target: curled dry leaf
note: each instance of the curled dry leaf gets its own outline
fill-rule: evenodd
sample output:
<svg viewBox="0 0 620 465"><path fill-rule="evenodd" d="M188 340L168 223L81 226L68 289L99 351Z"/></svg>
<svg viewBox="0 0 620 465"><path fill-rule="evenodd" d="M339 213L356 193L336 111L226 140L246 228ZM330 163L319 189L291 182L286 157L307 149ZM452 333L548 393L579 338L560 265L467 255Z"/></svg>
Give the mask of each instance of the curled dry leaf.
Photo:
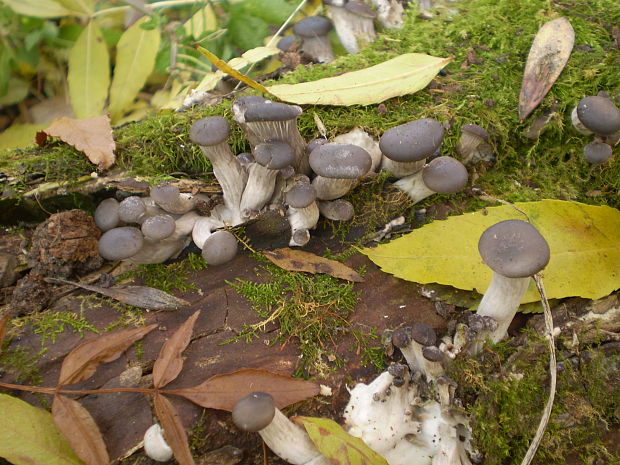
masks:
<svg viewBox="0 0 620 465"><path fill-rule="evenodd" d="M172 450L175 458L180 465L195 465L189 446L186 433L181 420L180 416L174 407L166 397L161 394L156 393L154 397L154 405L156 414L163 429L164 438Z"/></svg>
<svg viewBox="0 0 620 465"><path fill-rule="evenodd" d="M313 274L320 273L328 274L334 277L354 282L364 282L363 277L349 267L337 261L325 258L312 253L300 250L288 248L283 248L270 251L263 251L264 256L279 267L289 271L299 271L308 272Z"/></svg>
<svg viewBox="0 0 620 465"><path fill-rule="evenodd" d="M190 317L175 332L163 345L159 355L153 366L153 381L156 388L160 388L166 385L177 377L183 367L183 360L181 355L190 341L194 325L201 311L197 311Z"/></svg>
<svg viewBox="0 0 620 465"><path fill-rule="evenodd" d="M168 311L175 310L188 305L188 302L165 292L157 289L145 286L131 286L106 288L80 283L58 278L45 278L48 282L71 285L112 298L128 305L155 311Z"/></svg>
<svg viewBox="0 0 620 465"><path fill-rule="evenodd" d="M103 170L113 166L115 159L114 151L115 145L109 116L104 115L96 117L80 120L66 117L62 117L54 120L48 128L41 132L47 135L59 138L66 143L74 147L85 154L89 159L93 163ZM37 136L37 142L42 146L40 132Z"/></svg>
<svg viewBox="0 0 620 465"><path fill-rule="evenodd" d="M558 77L569 59L575 41L575 34L571 24L567 18L561 17L546 23L541 27L535 37L526 62L519 100L519 116L522 121L539 105Z"/></svg>
<svg viewBox="0 0 620 465"><path fill-rule="evenodd" d="M110 461L102 435L94 420L88 411L78 402L61 395L56 395L53 400L52 411L54 422L58 428L66 438L78 457L88 465L108 465Z"/></svg>
<svg viewBox="0 0 620 465"><path fill-rule="evenodd" d="M139 328L135 328L112 332L85 342L81 344L70 352L63 361L59 377L59 386L77 383L87 379L94 373L100 363L107 363L117 359L131 344L140 339L157 327L156 323L148 326Z"/></svg>
<svg viewBox="0 0 620 465"><path fill-rule="evenodd" d="M243 369L231 373L213 376L201 384L190 388L175 390L174 394L179 395L203 407L231 411L238 400L252 392L261 391L272 395L279 409L295 403L318 395L320 388L319 384L309 381L277 374L265 370L249 369Z"/></svg>

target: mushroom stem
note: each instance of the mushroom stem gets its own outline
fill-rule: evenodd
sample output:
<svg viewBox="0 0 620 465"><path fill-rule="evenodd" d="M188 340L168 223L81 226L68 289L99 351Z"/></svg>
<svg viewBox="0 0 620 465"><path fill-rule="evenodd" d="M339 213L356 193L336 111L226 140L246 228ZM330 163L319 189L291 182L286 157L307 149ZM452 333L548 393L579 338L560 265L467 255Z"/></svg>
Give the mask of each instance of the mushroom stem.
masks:
<svg viewBox="0 0 620 465"><path fill-rule="evenodd" d="M295 234L297 230L309 230L315 228L320 215L318 206L316 200L309 205L301 208L289 207L287 214L288 220L291 227L292 235L289 245L292 246L302 246L306 243L296 243L299 236Z"/></svg>
<svg viewBox="0 0 620 465"><path fill-rule="evenodd" d="M243 217L247 218L255 212L259 211L271 198L275 187L278 171L266 168L255 161L249 165L248 172L248 180L242 195L240 205L240 210Z"/></svg>
<svg viewBox="0 0 620 465"><path fill-rule="evenodd" d="M328 178L318 175L313 179L312 184L315 188L317 193L317 198L321 200L333 200L341 197L348 193L353 187L357 183L357 179Z"/></svg>
<svg viewBox="0 0 620 465"><path fill-rule="evenodd" d="M395 182L394 186L407 194L412 199L414 204L436 193L432 190L424 183L423 176L423 171L421 170L416 173L402 178Z"/></svg>
<svg viewBox="0 0 620 465"><path fill-rule="evenodd" d="M411 162L400 162L392 160L385 156L383 156L381 162L381 169L390 173L394 176L400 178L416 173L420 172L425 164L425 159L415 161Z"/></svg>

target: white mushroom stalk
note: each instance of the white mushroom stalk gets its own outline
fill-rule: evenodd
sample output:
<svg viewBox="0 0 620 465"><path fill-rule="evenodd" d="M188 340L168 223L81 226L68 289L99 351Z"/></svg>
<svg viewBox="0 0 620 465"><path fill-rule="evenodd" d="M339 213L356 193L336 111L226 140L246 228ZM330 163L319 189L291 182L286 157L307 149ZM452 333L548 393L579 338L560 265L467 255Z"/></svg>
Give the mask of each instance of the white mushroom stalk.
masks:
<svg viewBox="0 0 620 465"><path fill-rule="evenodd" d="M334 60L334 56L328 34L332 27L331 22L326 18L318 16L310 16L301 20L294 25L293 30L298 37L302 38L302 51L312 58L316 62L328 63Z"/></svg>
<svg viewBox="0 0 620 465"><path fill-rule="evenodd" d="M159 424L154 424L146 430L144 437L144 449L147 456L153 460L160 462L166 462L173 458L173 452L163 436L163 431Z"/></svg>
<svg viewBox="0 0 620 465"><path fill-rule="evenodd" d="M291 229L291 239L289 243L290 246L303 246L309 241L309 232L304 232L315 228L320 215L319 208L316 201L316 192L313 186L309 182L308 178L302 175L305 180L299 181L290 188L286 194L285 201L288 206L287 212L287 216Z"/></svg>
<svg viewBox="0 0 620 465"><path fill-rule="evenodd" d="M492 342L497 342L505 337L508 328L518 309L520 303L529 285L530 277L542 270L547 264L550 258L550 252L549 247L543 236L529 223L518 220L507 220L498 223L486 229L479 240L478 249L483 260L493 271L492 280L481 301L477 311L478 315L491 317L498 323L495 330L489 332L489 337Z"/></svg>
<svg viewBox="0 0 620 465"><path fill-rule="evenodd" d="M423 323L417 322L412 325L396 329L392 334L392 342L394 346L398 347L405 358L409 366L413 372L418 372L425 373L425 369L426 361L423 354L423 348L433 346L437 340L435 331L429 326Z"/></svg>
<svg viewBox="0 0 620 465"><path fill-rule="evenodd" d="M459 161L451 157L443 156L434 159L429 163L420 171L412 175L407 176L400 179L393 184L404 192L413 200L414 204L436 193L440 193L445 194L458 192L466 186L468 179L468 172L464 165Z"/></svg>
<svg viewBox="0 0 620 465"><path fill-rule="evenodd" d="M374 27L374 21L375 13L368 6L361 2L357 1L350 1L346 3L338 1L331 1L329 11L337 34L343 46L349 53L353 54L357 53L368 44L372 42L376 39L376 33Z"/></svg>
<svg viewBox="0 0 620 465"><path fill-rule="evenodd" d="M377 19L383 27L388 29L393 28L401 28L403 24L403 19L404 9L401 3L395 0L370 0L370 3L376 8L377 14Z"/></svg>

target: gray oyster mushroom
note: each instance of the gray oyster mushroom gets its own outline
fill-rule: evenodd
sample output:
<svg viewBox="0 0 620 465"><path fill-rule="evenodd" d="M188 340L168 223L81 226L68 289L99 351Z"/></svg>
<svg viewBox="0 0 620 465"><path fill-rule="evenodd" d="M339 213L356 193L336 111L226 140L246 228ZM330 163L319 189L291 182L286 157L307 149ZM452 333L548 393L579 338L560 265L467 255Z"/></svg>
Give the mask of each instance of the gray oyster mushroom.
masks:
<svg viewBox="0 0 620 465"><path fill-rule="evenodd" d="M296 23L293 28L294 34L302 39L301 50L309 56L315 61L323 63L328 63L334 60L334 54L328 36L329 31L333 28L330 20L324 17L318 16L311 16L303 19Z"/></svg>
<svg viewBox="0 0 620 465"><path fill-rule="evenodd" d="M583 98L573 110L571 116L573 125L580 133L588 135L593 133L602 136L613 134L620 129L620 111L611 99L605 96L598 95Z"/></svg>
<svg viewBox="0 0 620 465"><path fill-rule="evenodd" d="M141 232L138 228L127 226L110 229L102 234L98 245L99 253L104 259L112 261L127 259L136 254L142 247L144 243L144 238Z"/></svg>
<svg viewBox="0 0 620 465"><path fill-rule="evenodd" d="M374 21L376 14L373 10L364 3L360 1L353 0L345 3L338 1L329 2L329 10L335 30L343 46L348 52L353 54L357 53L368 44L372 42L376 39L376 34L374 26Z"/></svg>
<svg viewBox="0 0 620 465"><path fill-rule="evenodd" d="M98 228L104 232L109 230L118 226L120 222L118 211L119 209L119 202L113 198L108 198L101 201L95 210L94 215L94 221Z"/></svg>
<svg viewBox="0 0 620 465"><path fill-rule="evenodd" d="M207 264L214 266L221 265L230 261L236 256L238 249L238 242L234 235L228 231L221 230L213 233L205 240L202 249L202 256Z"/></svg>
<svg viewBox="0 0 620 465"><path fill-rule="evenodd" d="M333 221L348 221L354 217L354 207L350 202L343 199L336 199L329 201L319 201L318 206L320 214L326 218Z"/></svg>
<svg viewBox="0 0 620 465"><path fill-rule="evenodd" d="M590 164L594 165L598 165L606 162L612 158L613 153L613 149L609 144L602 142L597 142L595 141L590 143L585 146L583 151L584 157Z"/></svg>
<svg viewBox="0 0 620 465"><path fill-rule="evenodd" d="M492 147L488 144L489 138L488 132L480 126L472 124L466 124L461 127L461 136L456 147L457 152L462 159L462 164L475 163L478 161L489 161L493 154Z"/></svg>
<svg viewBox="0 0 620 465"><path fill-rule="evenodd" d="M304 175L305 180L298 182L289 189L285 195L285 203L288 207L287 212L287 216L291 229L291 239L289 243L290 246L302 246L306 244L310 237L309 230L314 229L318 221L320 215L318 206L316 200L316 191L313 185L309 183L309 180ZM305 231L308 231L307 235Z"/></svg>

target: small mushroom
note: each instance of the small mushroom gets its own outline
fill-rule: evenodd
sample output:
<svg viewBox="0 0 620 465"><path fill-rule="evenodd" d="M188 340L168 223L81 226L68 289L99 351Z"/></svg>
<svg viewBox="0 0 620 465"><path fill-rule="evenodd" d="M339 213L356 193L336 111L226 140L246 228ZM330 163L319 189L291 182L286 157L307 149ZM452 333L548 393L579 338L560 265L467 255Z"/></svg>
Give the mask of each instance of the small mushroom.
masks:
<svg viewBox="0 0 620 465"><path fill-rule="evenodd" d="M620 129L620 111L610 98L598 95L583 98L573 110L571 116L573 125L580 133L588 135L592 133L603 136L612 134Z"/></svg>
<svg viewBox="0 0 620 465"><path fill-rule="evenodd" d="M309 157L310 166L317 176L311 181L316 190L318 200L334 200L348 193L361 177L368 173L371 167L371 158L367 151L360 147L349 144L326 143L313 150Z"/></svg>
<svg viewBox="0 0 620 465"><path fill-rule="evenodd" d="M323 63L328 63L334 60L334 56L333 51L328 37L328 33L332 27L330 20L324 17L318 16L311 16L303 19L296 23L293 28L294 33L302 39L302 45L300 49L315 61Z"/></svg>
<svg viewBox="0 0 620 465"><path fill-rule="evenodd" d="M422 348L422 353L424 361L424 372L427 379L436 379L444 373L445 354L437 347L435 346L427 346Z"/></svg>
<svg viewBox="0 0 620 465"><path fill-rule="evenodd" d="M331 201L319 201L318 206L320 214L326 218L333 221L349 221L354 215L354 207L350 202L343 199L336 199Z"/></svg>
<svg viewBox="0 0 620 465"><path fill-rule="evenodd" d="M276 455L294 465L330 465L331 461L320 453L306 432L300 427L289 420L275 405L274 399L270 394L262 392L253 392L237 402L232 411L232 419L236 426L243 431L250 432L258 432L265 443Z"/></svg>
<svg viewBox="0 0 620 465"><path fill-rule="evenodd" d="M530 277L542 270L548 264L550 257L549 247L543 236L529 223L519 220L504 220L486 229L481 236L478 245L479 252L483 260L493 271L492 281L484 294L477 311L478 315L492 317L497 323L497 328L489 333L489 337L494 343L499 341L505 337L507 329L515 314L530 282Z"/></svg>
<svg viewBox="0 0 620 465"><path fill-rule="evenodd" d="M130 196L121 201L118 208L118 216L121 222L132 223L140 224L144 221L147 211L147 207L143 199L137 196Z"/></svg>
<svg viewBox="0 0 620 465"><path fill-rule="evenodd" d="M417 172L424 166L426 158L432 155L440 149L444 135L444 129L441 123L433 119L427 118L409 122L390 129L383 134L378 143L383 154L382 169L390 172L395 176L400 178Z"/></svg>
<svg viewBox="0 0 620 465"><path fill-rule="evenodd" d="M303 246L309 241L309 230L315 228L320 215L316 200L316 191L313 185L309 183L309 180L304 176L306 182L301 181L297 183L286 192L285 197L285 203L288 205L287 216L291 228L292 236L288 246ZM296 233L300 230L308 231L308 235L304 232Z"/></svg>
<svg viewBox="0 0 620 465"><path fill-rule="evenodd" d="M175 231L176 226L175 219L171 216L167 214L160 214L148 218L142 223L141 230L145 238L155 241L165 239L171 236Z"/></svg>
<svg viewBox="0 0 620 465"><path fill-rule="evenodd" d="M104 232L99 240L98 248L100 254L104 259L112 261L127 259L137 253L142 247L144 243L144 238L140 230L134 227L117 227Z"/></svg>
<svg viewBox="0 0 620 465"><path fill-rule="evenodd" d="M607 143L599 142L594 141L586 145L583 152L585 158L590 164L595 165L601 164L607 162L611 158L613 154L613 150L611 146Z"/></svg>
<svg viewBox="0 0 620 465"><path fill-rule="evenodd" d="M372 42L376 39L376 34L374 26L375 12L363 2L355 0L351 0L343 4L343 2L330 2L329 11L337 34L343 46L348 52L353 54L357 53L368 44Z"/></svg>
<svg viewBox="0 0 620 465"><path fill-rule="evenodd" d="M120 224L120 220L118 212L119 208L119 202L113 198L108 198L100 202L94 213L94 220L97 227L104 232L116 227Z"/></svg>
<svg viewBox="0 0 620 465"><path fill-rule="evenodd" d="M237 254L238 248L237 240L233 234L228 231L222 230L212 233L205 241L202 248L202 256L207 264L214 266L220 265L231 261L235 256Z"/></svg>
<svg viewBox="0 0 620 465"><path fill-rule="evenodd" d="M371 157L372 163L370 171L377 171L382 161L382 155L381 150L379 147L379 142L365 131L358 127L357 127L346 133L341 134L335 137L332 142L344 144L350 144L359 146L366 150Z"/></svg>
<svg viewBox="0 0 620 465"><path fill-rule="evenodd" d="M489 137L488 132L480 126L471 124L466 124L461 127L461 136L457 144L456 149L461 158L463 164L474 163L479 160L483 160L487 161L492 153L492 148L488 143Z"/></svg>
<svg viewBox="0 0 620 465"><path fill-rule="evenodd" d="M166 462L173 458L173 452L163 436L163 430L159 424L154 424L146 430L144 437L144 450L147 456L152 459L159 462Z"/></svg>
<svg viewBox="0 0 620 465"><path fill-rule="evenodd" d="M150 198L160 207L168 213L177 214L184 214L195 208L196 198L188 193L181 193L176 185L167 184L153 187L150 190Z"/></svg>
<svg viewBox="0 0 620 465"><path fill-rule="evenodd" d="M443 156L434 159L430 162L420 171L414 174L400 179L394 183L395 186L408 194L411 199L416 203L431 195L438 193L445 194L458 192L466 186L468 179L468 175L467 170L461 162L451 157Z"/></svg>
<svg viewBox="0 0 620 465"><path fill-rule="evenodd" d="M276 47L284 52L293 52L297 51L299 44L299 40L296 36L291 34L283 37L277 42Z"/></svg>
<svg viewBox="0 0 620 465"><path fill-rule="evenodd" d="M424 323L416 322L412 326L395 329L392 335L392 342L394 346L398 347L401 351L412 371L417 371L424 372L425 364L425 360L422 351L424 347L433 346L437 340L435 331L428 325Z"/></svg>

